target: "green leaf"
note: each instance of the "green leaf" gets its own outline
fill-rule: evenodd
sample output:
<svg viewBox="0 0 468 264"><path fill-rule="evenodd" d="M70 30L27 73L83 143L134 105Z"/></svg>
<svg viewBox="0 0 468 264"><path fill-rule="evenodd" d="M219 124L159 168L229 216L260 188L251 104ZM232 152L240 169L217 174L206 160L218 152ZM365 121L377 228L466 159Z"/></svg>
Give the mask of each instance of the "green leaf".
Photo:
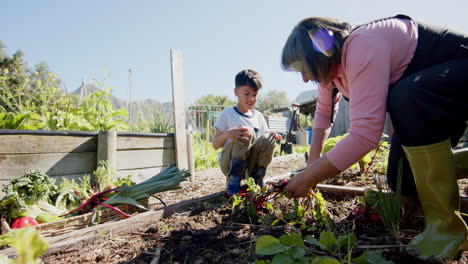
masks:
<svg viewBox="0 0 468 264"><path fill-rule="evenodd" d="M280 253L280 254L274 256L272 260L272 264L292 264L294 262L292 258L288 255L284 253Z"/></svg>
<svg viewBox="0 0 468 264"><path fill-rule="evenodd" d="M16 263L19 264L29 264L40 263L40 257L47 251L48 247L47 243L40 234L34 227L26 227L14 231L15 233L11 245L16 248L17 253L18 252L19 256Z"/></svg>
<svg viewBox="0 0 468 264"><path fill-rule="evenodd" d="M348 248L354 247L357 243L357 239L354 233L348 233L348 234L341 236L340 235L335 243L337 246L337 248L340 248L344 246Z"/></svg>
<svg viewBox="0 0 468 264"><path fill-rule="evenodd" d="M0 263L5 264L13 264L15 263L13 259L8 258L8 256L2 255L0 255Z"/></svg>
<svg viewBox="0 0 468 264"><path fill-rule="evenodd" d="M271 261L269 260L255 260L255 264L271 264Z"/></svg>
<svg viewBox="0 0 468 264"><path fill-rule="evenodd" d="M352 259L353 263L362 264L394 264L394 262L393 261L389 261L382 257L380 252L370 251L365 251L361 256Z"/></svg>
<svg viewBox="0 0 468 264"><path fill-rule="evenodd" d="M322 256L314 258L311 264L340 264L340 262L336 259L332 257L326 256Z"/></svg>
<svg viewBox="0 0 468 264"><path fill-rule="evenodd" d="M336 237L334 235L331 231L322 231L320 234L319 242L325 246L326 250L331 251L333 246L334 245L336 241Z"/></svg>
<svg viewBox="0 0 468 264"><path fill-rule="evenodd" d="M305 241L310 244L319 247L319 248L324 250L325 248L326 250L326 246L322 244L312 236L311 235L307 235L305 238Z"/></svg>
<svg viewBox="0 0 468 264"><path fill-rule="evenodd" d="M305 249L297 247L293 247L289 249L288 249L286 253L291 256L294 260L300 259L305 256Z"/></svg>
<svg viewBox="0 0 468 264"><path fill-rule="evenodd" d="M264 235L259 237L256 243L255 252L259 255L271 255L280 253L285 251L286 247L282 244L281 244L279 240L272 236L268 235Z"/></svg>
<svg viewBox="0 0 468 264"><path fill-rule="evenodd" d="M305 248L305 246L301 235L297 233L293 233L286 235L282 235L279 239L279 240L283 245L291 247L296 247Z"/></svg>
<svg viewBox="0 0 468 264"><path fill-rule="evenodd" d="M272 204L268 202L266 203L266 207L269 211L273 211L274 209Z"/></svg>

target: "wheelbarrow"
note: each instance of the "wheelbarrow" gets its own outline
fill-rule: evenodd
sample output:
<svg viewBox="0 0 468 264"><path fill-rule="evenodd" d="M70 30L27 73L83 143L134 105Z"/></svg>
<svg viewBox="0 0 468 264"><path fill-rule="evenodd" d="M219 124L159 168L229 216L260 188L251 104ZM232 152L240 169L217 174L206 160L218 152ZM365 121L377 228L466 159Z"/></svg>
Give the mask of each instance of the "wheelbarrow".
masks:
<svg viewBox="0 0 468 264"><path fill-rule="evenodd" d="M280 144L280 156L283 152L287 154L292 154L292 138L291 133L293 126L293 122L294 124L295 117L299 108L299 104L293 103L292 106L292 111L290 124L288 132L285 139L285 142Z"/></svg>

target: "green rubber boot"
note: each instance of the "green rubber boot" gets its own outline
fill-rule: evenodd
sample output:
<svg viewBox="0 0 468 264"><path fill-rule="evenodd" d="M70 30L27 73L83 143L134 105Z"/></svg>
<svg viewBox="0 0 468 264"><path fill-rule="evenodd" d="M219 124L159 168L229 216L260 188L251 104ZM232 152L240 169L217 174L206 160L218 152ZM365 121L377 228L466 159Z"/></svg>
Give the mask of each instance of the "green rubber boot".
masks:
<svg viewBox="0 0 468 264"><path fill-rule="evenodd" d="M414 177L420 201L424 212L425 220L425 230L411 241L409 245L414 245L417 249L421 259L432 259L442 260L452 258L458 255L460 251L468 249L467 236L468 232L468 228L460 214L460 200L457 181L454 166L454 161L451 148L450 141L447 140L442 142L425 146L409 147L403 147L411 167Z"/></svg>

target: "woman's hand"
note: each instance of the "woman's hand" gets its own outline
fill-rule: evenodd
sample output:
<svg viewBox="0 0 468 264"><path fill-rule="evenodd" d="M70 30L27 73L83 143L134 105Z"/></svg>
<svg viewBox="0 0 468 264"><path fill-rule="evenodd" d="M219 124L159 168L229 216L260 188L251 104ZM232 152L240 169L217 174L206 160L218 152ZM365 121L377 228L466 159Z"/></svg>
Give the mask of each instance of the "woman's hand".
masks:
<svg viewBox="0 0 468 264"><path fill-rule="evenodd" d="M303 170L302 172L297 173L291 180L289 180L287 186L286 184L286 189L289 193L291 197L304 197L308 195L312 187L314 187L309 184L309 180L306 174L305 175Z"/></svg>
<svg viewBox="0 0 468 264"><path fill-rule="evenodd" d="M303 197L309 194L310 189L314 187L321 182L340 173L341 172L337 169L330 163L325 155L313 162L307 165L307 167L302 171L298 173L291 179L286 187L286 189L292 197Z"/></svg>

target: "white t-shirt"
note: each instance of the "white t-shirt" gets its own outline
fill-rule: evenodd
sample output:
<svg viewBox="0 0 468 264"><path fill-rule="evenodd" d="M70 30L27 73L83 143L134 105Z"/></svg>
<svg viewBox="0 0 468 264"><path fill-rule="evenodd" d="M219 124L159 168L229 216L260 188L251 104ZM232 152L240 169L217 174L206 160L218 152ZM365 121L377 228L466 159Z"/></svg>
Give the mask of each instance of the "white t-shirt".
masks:
<svg viewBox="0 0 468 264"><path fill-rule="evenodd" d="M267 123L262 113L252 108L252 115L247 115L241 112L235 107L230 107L223 110L215 123L214 127L224 132L239 125L252 127L256 133L257 138L265 133L269 130ZM223 148L229 144L231 140L229 138L223 146Z"/></svg>

